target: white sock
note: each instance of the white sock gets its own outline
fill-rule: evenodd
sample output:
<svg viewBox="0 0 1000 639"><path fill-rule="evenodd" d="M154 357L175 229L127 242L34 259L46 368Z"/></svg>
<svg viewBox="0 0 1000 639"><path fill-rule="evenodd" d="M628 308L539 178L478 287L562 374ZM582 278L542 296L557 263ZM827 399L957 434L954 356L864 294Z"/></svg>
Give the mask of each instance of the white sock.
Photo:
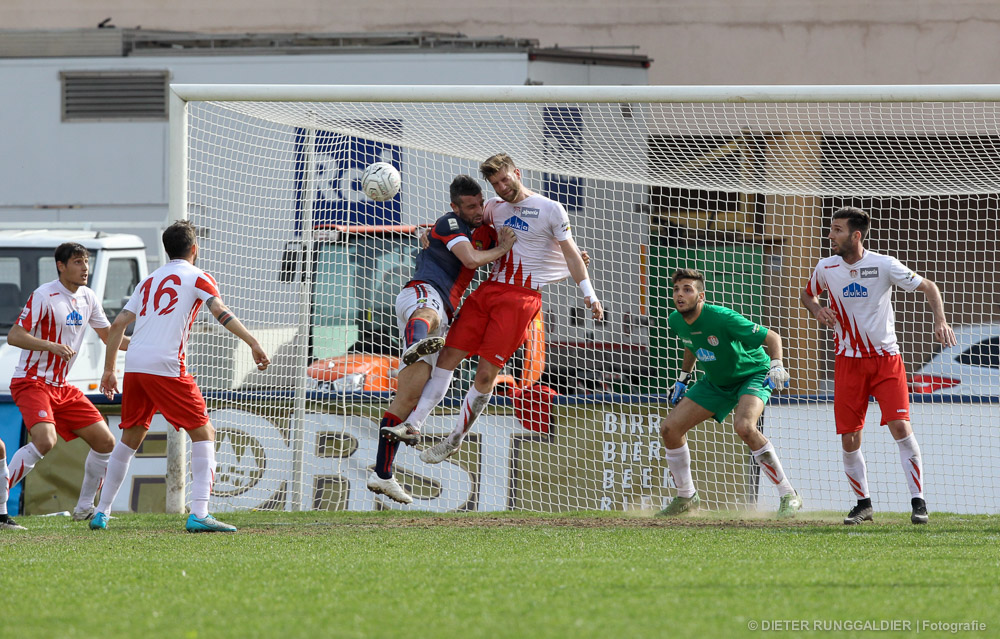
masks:
<svg viewBox="0 0 1000 639"><path fill-rule="evenodd" d="M447 392L455 371L434 367L428 381L425 385L417 405L407 418L406 421L421 429L428 416L443 399Z"/></svg>
<svg viewBox="0 0 1000 639"><path fill-rule="evenodd" d="M15 453L11 459L9 473L8 488L13 488L17 483L23 479L26 474L32 470L36 463L42 459L43 455L39 453L33 442L30 442L19 449Z"/></svg>
<svg viewBox="0 0 1000 639"><path fill-rule="evenodd" d="M462 404L461 410L458 416L458 423L448 437L452 444L460 444L464 438L465 434L469 431L474 423L486 408L493 393L482 393L476 389L474 383L469 389L465 398Z"/></svg>
<svg viewBox="0 0 1000 639"><path fill-rule="evenodd" d="M208 514L208 505L215 474L215 441L200 441L192 442L191 453L192 487L192 502L191 511L197 518L205 518Z"/></svg>
<svg viewBox="0 0 1000 639"><path fill-rule="evenodd" d="M7 502L9 498L9 486L8 482L9 478L5 455L0 455L0 515L4 515L8 514L7 506Z"/></svg>
<svg viewBox="0 0 1000 639"><path fill-rule="evenodd" d="M784 496L788 494L795 493L784 472L781 464L771 443L768 441L762 448L756 451L752 451L752 455L765 475L777 486L780 496Z"/></svg>
<svg viewBox="0 0 1000 639"><path fill-rule="evenodd" d="M922 471L922 459L920 449L914 433L902 439L896 440L899 450L900 458L903 469L910 491L912 498L923 498L922 481L923 483Z"/></svg>
<svg viewBox="0 0 1000 639"><path fill-rule="evenodd" d="M82 511L94 506L95 497L103 481L111 453L101 453L91 450L88 454L85 463L85 472L77 505L75 510Z"/></svg>
<svg viewBox="0 0 1000 639"><path fill-rule="evenodd" d="M865 461L860 449L852 452L843 451L843 462L846 474L853 492L858 499L869 498L870 496L866 475L866 466Z"/></svg>
<svg viewBox="0 0 1000 639"><path fill-rule="evenodd" d="M97 511L106 515L110 514L112 503L118 494L127 474L131 461L136 451L119 441L114 448L107 463L103 488Z"/></svg>
<svg viewBox="0 0 1000 639"><path fill-rule="evenodd" d="M669 471L678 490L678 496L688 498L693 496L696 491L693 482L691 471L691 460L689 446L685 443L682 447L674 449L666 449L665 454Z"/></svg>

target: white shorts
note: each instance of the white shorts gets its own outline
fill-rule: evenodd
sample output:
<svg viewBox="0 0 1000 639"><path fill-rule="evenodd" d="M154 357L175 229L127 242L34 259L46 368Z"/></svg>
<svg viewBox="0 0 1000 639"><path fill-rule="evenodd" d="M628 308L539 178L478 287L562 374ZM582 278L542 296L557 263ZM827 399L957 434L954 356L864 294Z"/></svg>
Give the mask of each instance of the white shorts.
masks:
<svg viewBox="0 0 1000 639"><path fill-rule="evenodd" d="M405 345L405 329L410 318L417 309L428 308L437 313L439 321L437 330L429 331L428 336L445 336L449 327L449 320L444 305L436 288L423 282L405 286L397 297L396 302L397 322L401 343ZM438 353L423 357L420 361L425 361L434 367L438 357Z"/></svg>

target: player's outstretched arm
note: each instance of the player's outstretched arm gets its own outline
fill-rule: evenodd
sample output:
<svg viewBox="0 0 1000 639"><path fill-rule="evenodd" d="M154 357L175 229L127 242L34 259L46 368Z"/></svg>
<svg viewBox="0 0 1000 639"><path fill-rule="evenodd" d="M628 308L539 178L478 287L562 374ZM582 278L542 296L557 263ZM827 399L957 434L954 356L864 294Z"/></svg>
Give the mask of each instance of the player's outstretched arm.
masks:
<svg viewBox="0 0 1000 639"><path fill-rule="evenodd" d="M946 317L943 304L943 300L939 289L935 283L925 277L916 289L923 292L934 317L934 330L935 336L939 343L945 346L952 346L958 344L953 330L948 323Z"/></svg>
<svg viewBox="0 0 1000 639"><path fill-rule="evenodd" d="M569 239L558 241L568 268L573 279L578 283L584 296L584 302L592 311L592 317L599 321L603 319L603 307L590 281L588 270L580 251L573 239Z"/></svg>
<svg viewBox="0 0 1000 639"><path fill-rule="evenodd" d="M16 324L10 328L7 339L7 343L18 348L25 350L49 352L67 361L69 360L76 354L74 350L68 346L63 344L38 338L32 335L21 326Z"/></svg>
<svg viewBox="0 0 1000 639"><path fill-rule="evenodd" d="M454 245L452 249L453 254L459 259L466 268L475 269L498 259L510 251L516 241L516 235L512 229L505 227L499 231L499 245L491 249L483 250L474 249L471 243L463 241Z"/></svg>
<svg viewBox="0 0 1000 639"><path fill-rule="evenodd" d="M251 349L257 368L262 371L266 369L270 363L269 358L258 342L229 309L218 297L212 297L207 302L207 307L220 324L247 344Z"/></svg>
<svg viewBox="0 0 1000 639"><path fill-rule="evenodd" d="M108 329L102 329L107 332L102 338L106 345L104 372L102 378L99 390L111 400L119 391L115 368L117 352L122 346L125 339L124 333L129 324L136 320L136 315L130 311L122 309Z"/></svg>

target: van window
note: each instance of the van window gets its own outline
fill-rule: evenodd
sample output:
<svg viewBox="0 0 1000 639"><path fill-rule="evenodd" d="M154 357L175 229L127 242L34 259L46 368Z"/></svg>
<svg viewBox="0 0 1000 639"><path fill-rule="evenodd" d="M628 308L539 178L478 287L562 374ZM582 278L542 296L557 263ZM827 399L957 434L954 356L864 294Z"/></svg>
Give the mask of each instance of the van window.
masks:
<svg viewBox="0 0 1000 639"><path fill-rule="evenodd" d="M139 281L139 269L137 261L132 258L113 258L109 260L105 289L103 296L102 305L109 320L112 322L127 302Z"/></svg>

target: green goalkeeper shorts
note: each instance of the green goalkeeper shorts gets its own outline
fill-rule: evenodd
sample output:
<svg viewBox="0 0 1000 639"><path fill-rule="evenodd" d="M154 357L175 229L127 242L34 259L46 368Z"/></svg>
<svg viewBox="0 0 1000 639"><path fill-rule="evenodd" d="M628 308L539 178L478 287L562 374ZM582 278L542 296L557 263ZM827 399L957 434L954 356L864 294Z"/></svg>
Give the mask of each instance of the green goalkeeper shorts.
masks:
<svg viewBox="0 0 1000 639"><path fill-rule="evenodd" d="M724 386L717 386L705 378L699 380L688 390L684 396L712 413L715 420L722 423L738 404L741 395L753 395L760 398L766 405L771 395L772 391L765 381L766 370L746 378L740 383Z"/></svg>

